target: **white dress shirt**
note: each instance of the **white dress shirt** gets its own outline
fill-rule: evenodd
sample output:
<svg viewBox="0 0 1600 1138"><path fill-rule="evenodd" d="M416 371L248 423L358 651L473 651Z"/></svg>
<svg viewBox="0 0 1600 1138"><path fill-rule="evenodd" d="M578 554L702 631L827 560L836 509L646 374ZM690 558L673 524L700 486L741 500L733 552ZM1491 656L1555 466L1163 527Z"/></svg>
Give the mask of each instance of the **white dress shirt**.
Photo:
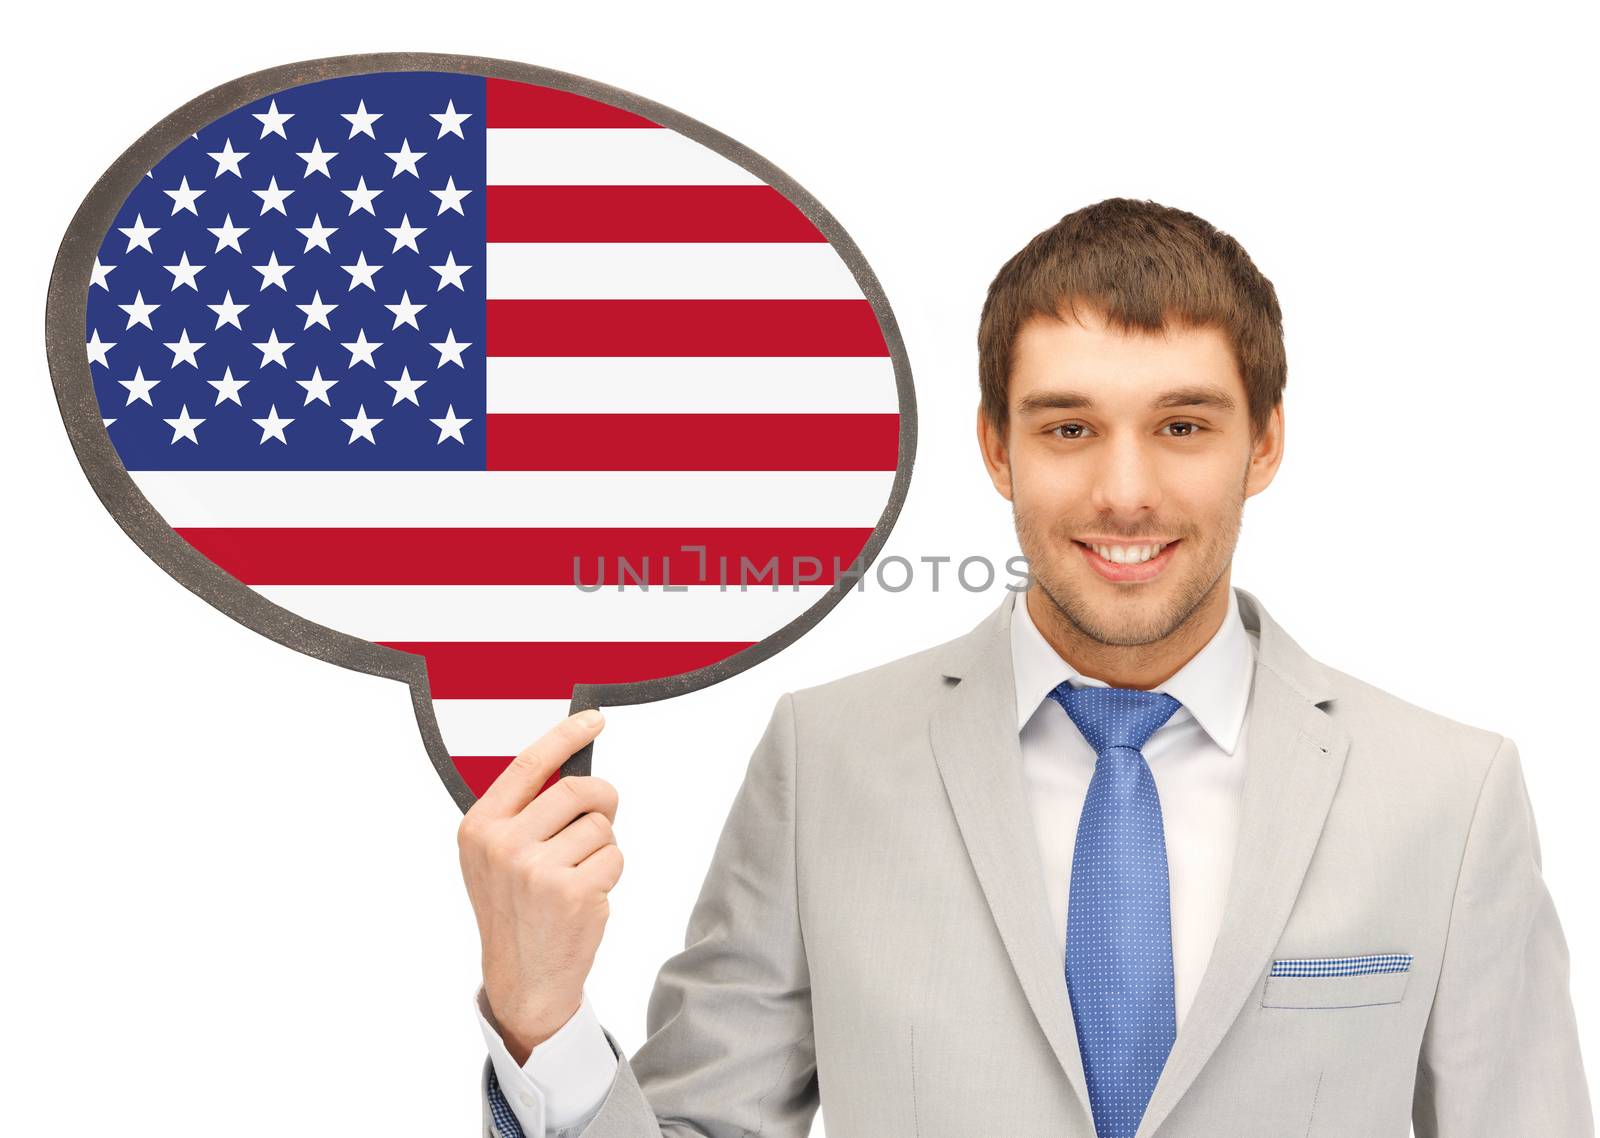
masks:
<svg viewBox="0 0 1600 1138"><path fill-rule="evenodd" d="M1254 674L1255 635L1244 627L1231 587L1228 609L1217 632L1180 670L1151 690L1165 692L1183 704L1141 748L1157 787L1167 851L1176 1020L1180 1028L1216 941L1234 856L1246 759L1244 730ZM1081 675L1054 650L1032 622L1022 593L1017 593L1012 623L1012 646L1023 771L1034 820L1054 929L1058 930L1064 970L1071 865L1081 811L1097 759L1093 748L1049 692L1068 678L1077 686L1108 686L1104 681Z"/></svg>
<svg viewBox="0 0 1600 1138"><path fill-rule="evenodd" d="M1170 694L1183 705L1149 738L1142 751L1152 771L1160 802L1168 859L1176 1019L1180 1028L1215 944L1233 864L1246 759L1244 730L1252 689L1257 637L1243 625L1232 588L1228 589L1228 609L1217 632L1177 673L1153 689ZM1036 833L1053 925L1058 930L1064 970L1071 868L1078 822L1098 756L1062 707L1047 696L1060 682L1107 687L1105 681L1081 675L1054 650L1032 621L1023 592L1012 595L1011 643L1022 768ZM498 1082L527 1138L563 1138L578 1133L597 1113L619 1065L585 992L579 1011L519 1067L511 1058L489 1015L488 1001L480 984L475 1003Z"/></svg>
<svg viewBox="0 0 1600 1138"><path fill-rule="evenodd" d="M486 994L480 982L475 1002L480 1025L499 1085L526 1138L562 1138L579 1133L598 1111L613 1081L618 1061L605 1036L585 990L578 1011L551 1037L532 1049L526 1063L519 1067L509 1053L493 1021Z"/></svg>

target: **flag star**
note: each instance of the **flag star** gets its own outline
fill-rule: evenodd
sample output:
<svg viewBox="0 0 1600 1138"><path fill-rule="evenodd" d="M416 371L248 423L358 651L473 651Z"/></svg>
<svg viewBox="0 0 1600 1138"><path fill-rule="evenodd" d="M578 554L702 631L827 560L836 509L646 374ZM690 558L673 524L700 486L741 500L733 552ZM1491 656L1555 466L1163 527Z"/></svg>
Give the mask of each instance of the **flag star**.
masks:
<svg viewBox="0 0 1600 1138"><path fill-rule="evenodd" d="M447 417L442 419L431 419L430 421L440 428L440 436L436 444L442 444L446 438L453 438L464 445L464 439L459 431L461 427L473 420L469 418L456 418L452 404L447 409Z"/></svg>
<svg viewBox="0 0 1600 1138"><path fill-rule="evenodd" d="M285 199L296 191L278 188L274 174L267 189L251 191L262 199L261 216L273 209L286 217L287 213L284 204Z"/></svg>
<svg viewBox="0 0 1600 1138"><path fill-rule="evenodd" d="M172 273L174 278L171 290L175 291L182 285L198 291L196 280L197 274L204 269L205 265L194 265L189 262L186 251L181 256L179 264L163 266L167 271Z"/></svg>
<svg viewBox="0 0 1600 1138"><path fill-rule="evenodd" d="M271 286L275 286L287 291L284 276L295 267L291 265L280 265L277 261L275 250L270 256L268 264L264 265L252 266L263 275L262 291Z"/></svg>
<svg viewBox="0 0 1600 1138"><path fill-rule="evenodd" d="M340 266L351 275L349 290L353 290L359 286L363 286L375 292L373 277L383 266L368 264L365 259L364 250L358 256L357 264Z"/></svg>
<svg viewBox="0 0 1600 1138"><path fill-rule="evenodd" d="M271 363L275 363L286 368L285 353L288 349L294 346L292 342L282 342L277 339L275 328L269 332L269 341L256 343L252 345L262 352L261 368Z"/></svg>
<svg viewBox="0 0 1600 1138"><path fill-rule="evenodd" d="M384 116L380 113L367 113L363 99L359 104L356 112L342 114L351 124L349 137L353 138L358 134L364 134L375 139L375 135L372 129L372 123Z"/></svg>
<svg viewBox="0 0 1600 1138"><path fill-rule="evenodd" d="M452 99L444 112L429 115L440 123L438 138L442 138L447 133L453 134L464 139L461 129L461 123L473 116L469 113L459 113L455 111Z"/></svg>
<svg viewBox="0 0 1600 1138"><path fill-rule="evenodd" d="M459 342L455 340L453 330L447 331L447 339L443 342L434 343L430 345L440 352L440 358L438 366L442 367L448 361L464 368L464 363L461 357L462 351L471 346L471 342Z"/></svg>
<svg viewBox="0 0 1600 1138"><path fill-rule="evenodd" d="M454 260L453 251L447 255L446 264L430 266L440 277L438 287L440 291L448 285L464 291L461 279L463 273L474 266L468 265L458 265Z"/></svg>
<svg viewBox="0 0 1600 1138"><path fill-rule="evenodd" d="M239 168L239 162L250 153L232 150L231 140L225 139L223 151L217 152L209 152L208 156L217 162L217 169L215 177L219 177L226 171L242 178L242 174Z"/></svg>
<svg viewBox="0 0 1600 1138"><path fill-rule="evenodd" d="M117 420L114 418L107 418L103 417L102 420L103 427L108 428Z"/></svg>
<svg viewBox="0 0 1600 1138"><path fill-rule="evenodd" d="M224 324L230 324L242 331L242 327L237 316L251 305L234 303L231 298L231 289L225 293L223 301L218 304L207 305L217 316L216 329L220 329Z"/></svg>
<svg viewBox="0 0 1600 1138"><path fill-rule="evenodd" d="M141 324L153 331L153 327L149 318L151 313L162 305L156 304L146 304L142 299L142 290L136 292L135 300L129 304L117 306L128 314L128 320L125 330L130 329L136 324Z"/></svg>
<svg viewBox="0 0 1600 1138"><path fill-rule="evenodd" d="M314 172L320 173L331 178L331 173L327 166L330 160L337 156L337 152L323 151L320 146L320 140L314 140L313 149L308 152L300 152L296 155L306 162L307 166L304 177L308 177Z"/></svg>
<svg viewBox="0 0 1600 1138"><path fill-rule="evenodd" d="M420 252L416 243L416 237L426 231L426 227L413 227L409 222L408 214L403 216L401 226L396 228L386 228L387 232L395 238L395 244L392 252L396 252L403 247L408 247L415 251Z"/></svg>
<svg viewBox="0 0 1600 1138"><path fill-rule="evenodd" d="M263 444L270 438L275 438L287 445L287 441L283 432L285 427L293 422L293 419L280 418L273 403L269 411L269 417L252 419L254 423L264 430L259 443Z"/></svg>
<svg viewBox="0 0 1600 1138"><path fill-rule="evenodd" d="M128 390L128 395L125 405L131 404L137 399L154 406L148 392L162 380L147 380L142 374L142 368L136 367L136 373L134 378L130 380L121 380L117 382Z"/></svg>
<svg viewBox="0 0 1600 1138"><path fill-rule="evenodd" d="M225 400L231 401L238 405L243 406L238 394L241 388L248 384L250 380L237 380L232 376L231 367L227 367L223 378L219 380L212 380L206 381L218 391L215 405L219 405Z"/></svg>
<svg viewBox="0 0 1600 1138"><path fill-rule="evenodd" d="M305 404L318 400L331 407L331 403L326 392L339 381L335 380L323 380L319 367L314 369L313 379L307 380L301 380L295 381L306 390Z"/></svg>
<svg viewBox="0 0 1600 1138"><path fill-rule="evenodd" d="M269 112L253 114L262 124L261 138L265 138L268 134L275 134L288 140L283 128L283 124L293 117L293 113L282 113L277 110L275 99L270 103Z"/></svg>
<svg viewBox="0 0 1600 1138"><path fill-rule="evenodd" d="M380 189L368 189L365 185L364 175L359 179L358 186L354 189L340 191L351 199L350 215L362 209L375 217L375 211L372 206L373 199L384 191Z"/></svg>
<svg viewBox="0 0 1600 1138"><path fill-rule="evenodd" d="M128 237L128 245L125 252L130 252L137 247L141 247L148 251L153 252L149 238L159 231L159 227L148 227L144 225L141 214L136 216L134 227L119 228L121 233Z"/></svg>
<svg viewBox="0 0 1600 1138"><path fill-rule="evenodd" d="M214 252L220 252L223 248L228 247L242 253L242 249L238 242L238 238L250 230L246 227L237 227L231 222L231 213L225 216L223 227L208 227L208 231L217 238L217 244Z"/></svg>
<svg viewBox="0 0 1600 1138"><path fill-rule="evenodd" d="M101 263L97 256L92 272L91 288L97 285L109 291L107 280L107 275L117 267L113 265L106 265Z"/></svg>
<svg viewBox="0 0 1600 1138"><path fill-rule="evenodd" d="M365 337L364 330L358 330L358 339L354 342L346 342L341 345L351 352L351 358L349 366L353 367L358 361L375 368L375 363L372 357L377 348L381 347L383 343L368 341Z"/></svg>
<svg viewBox="0 0 1600 1138"><path fill-rule="evenodd" d="M206 420L190 417L185 403L181 408L180 417L175 419L169 418L163 419L166 423L174 428L174 435L171 441L174 445L180 438L185 437L198 445L198 440L195 434L195 428Z"/></svg>
<svg viewBox="0 0 1600 1138"><path fill-rule="evenodd" d="M408 291L403 291L402 297L398 303L384 306L395 315L393 328L397 329L403 324L407 324L421 331L415 316L428 305L423 304L415 304L409 301Z"/></svg>
<svg viewBox="0 0 1600 1138"><path fill-rule="evenodd" d="M318 324L331 331L331 327L326 316L340 305L334 304L327 304L320 301L320 289L314 295L311 303L295 306L306 314L305 329L309 329L313 324Z"/></svg>
<svg viewBox="0 0 1600 1138"><path fill-rule="evenodd" d="M314 247L319 247L331 253L331 249L327 243L327 238L337 231L337 227L325 227L320 221L320 213L314 216L312 227L297 228L298 232L306 237L306 245L303 252L308 252Z"/></svg>
<svg viewBox="0 0 1600 1138"><path fill-rule="evenodd" d="M174 352L174 358L171 366L175 367L182 363L186 363L194 367L198 367L195 355L200 348L204 347L204 342L193 342L188 339L186 329L180 332L180 340L176 342L169 342L164 345Z"/></svg>
<svg viewBox="0 0 1600 1138"><path fill-rule="evenodd" d="M188 185L186 175L177 189L162 191L173 199L172 215L184 209L197 217L199 215L194 201L206 191L202 189L191 189Z"/></svg>
<svg viewBox="0 0 1600 1138"><path fill-rule="evenodd" d="M393 403L397 404L403 399L410 401L415 405L421 406L414 392L428 381L424 380L412 380L409 375L409 369L403 367L401 379L384 381L395 390Z"/></svg>
<svg viewBox="0 0 1600 1138"><path fill-rule="evenodd" d="M96 329L92 334L90 340L86 342L87 354L89 362L95 362L108 366L106 355L109 350L115 346L115 342L106 342L101 340Z"/></svg>
<svg viewBox="0 0 1600 1138"><path fill-rule="evenodd" d="M352 434L348 442L353 444L358 437L364 437L370 442L376 443L372 433L372 428L383 420L367 417L363 404L358 407L358 417L354 419L341 419L343 423L351 428Z"/></svg>
<svg viewBox="0 0 1600 1138"><path fill-rule="evenodd" d="M415 176L419 176L416 165L420 158L426 156L426 152L419 152L410 150L408 140L403 139L401 150L394 152L386 152L386 156L395 162L394 177L398 177L403 170Z"/></svg>
<svg viewBox="0 0 1600 1138"><path fill-rule="evenodd" d="M447 180L447 186L443 189L428 191L440 199L438 214L441 214L451 209L464 217L464 211L460 204L462 199L473 191L457 189L454 184L453 175Z"/></svg>

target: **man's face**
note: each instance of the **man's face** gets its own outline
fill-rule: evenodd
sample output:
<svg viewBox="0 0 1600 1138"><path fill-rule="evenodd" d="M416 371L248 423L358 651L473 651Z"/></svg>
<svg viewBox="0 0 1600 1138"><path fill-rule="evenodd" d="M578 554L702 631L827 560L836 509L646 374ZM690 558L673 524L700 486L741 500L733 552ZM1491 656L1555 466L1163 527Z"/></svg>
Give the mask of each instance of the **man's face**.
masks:
<svg viewBox="0 0 1600 1138"><path fill-rule="evenodd" d="M1277 406L1262 438L1252 441L1246 389L1226 337L1219 329L1171 325L1162 333L1122 333L1080 303L1080 323L1035 317L1018 334L1009 386L1009 438L1002 441L979 410L979 438L990 474L1001 494L1011 501L1021 548L1043 600L1078 634L1100 644L1126 646L1155 643L1175 633L1199 612L1225 609L1228 574L1246 499L1269 484L1282 456L1282 409ZM1085 543L1112 547L1110 562Z"/></svg>

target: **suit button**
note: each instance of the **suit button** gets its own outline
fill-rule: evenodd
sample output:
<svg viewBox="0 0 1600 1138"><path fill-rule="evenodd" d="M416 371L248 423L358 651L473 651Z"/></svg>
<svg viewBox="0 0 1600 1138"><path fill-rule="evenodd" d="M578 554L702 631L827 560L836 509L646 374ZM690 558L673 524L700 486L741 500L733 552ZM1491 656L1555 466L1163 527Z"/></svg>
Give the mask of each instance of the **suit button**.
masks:
<svg viewBox="0 0 1600 1138"><path fill-rule="evenodd" d="M523 1106L531 1107L535 1105L535 1100L533 1096L526 1091L518 1092L519 1099Z"/></svg>

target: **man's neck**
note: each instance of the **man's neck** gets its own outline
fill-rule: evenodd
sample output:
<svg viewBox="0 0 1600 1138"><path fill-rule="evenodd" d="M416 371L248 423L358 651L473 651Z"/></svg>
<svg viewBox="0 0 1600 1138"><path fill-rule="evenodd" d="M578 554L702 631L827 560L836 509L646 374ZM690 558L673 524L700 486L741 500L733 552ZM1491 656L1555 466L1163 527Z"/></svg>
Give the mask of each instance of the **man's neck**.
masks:
<svg viewBox="0 0 1600 1138"><path fill-rule="evenodd" d="M1021 597L1035 626L1053 649L1079 673L1116 687L1149 691L1175 674L1205 646L1217 632L1228 611L1231 573L1225 573L1210 594L1192 611L1187 620L1163 639L1142 645L1111 645L1094 640L1073 625L1035 583Z"/></svg>

